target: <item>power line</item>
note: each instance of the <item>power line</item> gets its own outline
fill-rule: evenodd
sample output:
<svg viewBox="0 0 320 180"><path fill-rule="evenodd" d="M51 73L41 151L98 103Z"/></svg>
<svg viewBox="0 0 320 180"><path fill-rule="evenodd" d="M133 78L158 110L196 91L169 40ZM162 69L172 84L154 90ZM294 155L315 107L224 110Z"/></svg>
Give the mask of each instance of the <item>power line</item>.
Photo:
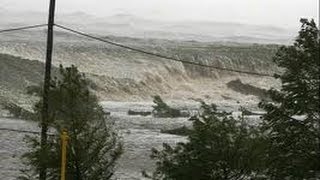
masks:
<svg viewBox="0 0 320 180"><path fill-rule="evenodd" d="M22 130L16 129L4 128L0 128L0 131L5 131L16 132L20 133L35 134L40 135L41 132L34 131ZM50 136L55 136L57 135L51 134L47 134Z"/></svg>
<svg viewBox="0 0 320 180"><path fill-rule="evenodd" d="M16 132L23 133L36 134L40 134L40 132L32 131L22 130L14 129L4 128L0 128L0 131L7 131Z"/></svg>
<svg viewBox="0 0 320 180"><path fill-rule="evenodd" d="M38 24L40 25L36 25L26 26L13 28L0 30L0 33L3 33L8 32L21 30L32 29L42 27L47 26L47 24Z"/></svg>
<svg viewBox="0 0 320 180"><path fill-rule="evenodd" d="M207 65L195 62L187 61L188 60L183 60L156 53L154 53L139 49L135 48L125 45L111 41L101 38L82 32L63 26L64 25L55 24L56 27L60 28L79 35L83 36L99 41L103 42L119 47L127 49L141 53L157 57L173 61L182 62L182 63L194 65L204 67L216 69L226 71L235 72L240 73L253 75L270 77L274 77L273 75L261 73L246 71L238 70L234 69L226 68L215 66Z"/></svg>

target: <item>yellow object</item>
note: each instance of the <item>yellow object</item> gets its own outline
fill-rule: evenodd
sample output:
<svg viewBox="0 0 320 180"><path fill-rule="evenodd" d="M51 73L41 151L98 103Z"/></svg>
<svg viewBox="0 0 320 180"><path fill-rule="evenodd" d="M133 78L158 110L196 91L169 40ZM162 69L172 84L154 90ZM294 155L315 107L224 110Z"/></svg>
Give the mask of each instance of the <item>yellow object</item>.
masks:
<svg viewBox="0 0 320 180"><path fill-rule="evenodd" d="M63 130L61 134L61 152L62 150L61 155L61 180L65 180L66 168L66 162L67 146L67 142L69 138L68 134L66 130Z"/></svg>

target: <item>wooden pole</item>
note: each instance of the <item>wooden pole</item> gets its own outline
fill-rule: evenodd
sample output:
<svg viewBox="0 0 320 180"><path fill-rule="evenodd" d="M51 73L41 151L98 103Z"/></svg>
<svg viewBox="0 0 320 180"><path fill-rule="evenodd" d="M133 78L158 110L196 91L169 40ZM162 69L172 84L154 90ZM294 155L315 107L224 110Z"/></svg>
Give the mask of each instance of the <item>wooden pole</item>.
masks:
<svg viewBox="0 0 320 180"><path fill-rule="evenodd" d="M61 177L60 175L61 179L61 180L65 180L66 168L67 148L67 143L69 138L66 130L63 130L61 136Z"/></svg>
<svg viewBox="0 0 320 180"><path fill-rule="evenodd" d="M40 164L39 179L42 180L46 180L46 174L47 169L45 161L46 161L47 138L47 134L49 117L49 102L48 104L51 74L52 51L53 47L53 28L54 24L55 4L55 0L50 0L49 11L48 23L47 42L46 60L45 65L45 75L44 79L43 96L42 116L41 123L41 147Z"/></svg>

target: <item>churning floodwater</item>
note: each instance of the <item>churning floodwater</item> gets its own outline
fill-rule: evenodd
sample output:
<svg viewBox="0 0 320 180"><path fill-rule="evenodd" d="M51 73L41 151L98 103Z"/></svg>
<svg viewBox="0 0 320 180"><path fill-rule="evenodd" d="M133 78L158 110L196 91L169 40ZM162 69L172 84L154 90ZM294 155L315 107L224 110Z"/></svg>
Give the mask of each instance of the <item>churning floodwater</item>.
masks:
<svg viewBox="0 0 320 180"><path fill-rule="evenodd" d="M187 141L186 137L162 133L159 131L185 126L191 126L191 122L186 118L155 118L151 116L129 116L127 113L129 109L137 111L152 111L152 102L101 102L106 112L110 112L109 121L112 121L119 133L124 146L124 152L118 162L116 167L115 178L122 180L126 180L143 179L141 171L145 170L149 172L153 171L155 167L154 161L150 160L151 148L161 148L163 143L167 143L173 145L179 142ZM21 155L28 150L23 140L26 134L9 131L0 131L0 179L12 180L19 176L19 171L22 167L20 159ZM0 128L4 128L31 131L41 131L37 123L18 119L6 118L0 118ZM174 106L186 110L193 111L199 108L200 104L196 102L181 102L174 104ZM255 121L256 117L251 120Z"/></svg>
<svg viewBox="0 0 320 180"><path fill-rule="evenodd" d="M151 116L132 116L126 115L129 109L145 111L151 110L151 104L135 103L122 103L107 102L102 103L106 111L111 112L109 120L114 121L115 125L118 130L124 145L124 153L118 162L116 169L115 177L122 180L143 179L141 172L142 170L151 171L154 169L154 162L149 157L151 152L151 148L161 148L163 143L168 143L173 145L178 142L185 141L186 137L160 133L160 129L169 129L186 125L191 125L191 122L186 118L154 118ZM12 180L17 178L19 175L19 170L23 167L20 160L21 155L28 150L23 140L26 134L22 133L1 130L0 133L0 179ZM40 129L36 123L19 119L7 118L0 118L0 128L4 128L31 131L40 131Z"/></svg>

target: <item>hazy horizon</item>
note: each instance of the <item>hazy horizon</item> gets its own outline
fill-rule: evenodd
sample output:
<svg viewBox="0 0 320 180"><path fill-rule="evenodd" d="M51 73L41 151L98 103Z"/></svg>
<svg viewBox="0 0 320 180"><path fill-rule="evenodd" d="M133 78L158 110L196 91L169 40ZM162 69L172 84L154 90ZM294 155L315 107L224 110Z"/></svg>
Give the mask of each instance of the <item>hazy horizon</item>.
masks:
<svg viewBox="0 0 320 180"><path fill-rule="evenodd" d="M198 21L221 22L226 22L261 25L270 25L285 28L298 28L300 18L313 18L319 23L319 1L315 0L281 0L281 2L277 0L244 0L240 1L230 0L147 0L133 0L129 1L123 0L114 1L104 0L77 0L62 1L56 0L57 5L56 10L57 15L67 13L82 12L96 16L102 17L120 14L129 14L143 18L156 20L171 21ZM46 12L48 8L49 0L28 0L28 2L16 0L1 0L0 7L10 11L27 11Z"/></svg>

